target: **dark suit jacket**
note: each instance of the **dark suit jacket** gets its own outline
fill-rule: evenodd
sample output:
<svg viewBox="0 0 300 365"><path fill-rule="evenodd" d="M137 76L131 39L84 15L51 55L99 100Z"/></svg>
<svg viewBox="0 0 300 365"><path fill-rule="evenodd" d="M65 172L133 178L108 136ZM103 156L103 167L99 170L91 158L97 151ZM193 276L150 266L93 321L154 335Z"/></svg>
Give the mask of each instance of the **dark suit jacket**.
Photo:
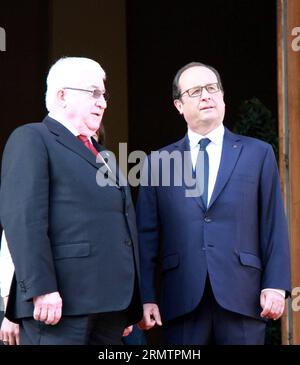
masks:
<svg viewBox="0 0 300 365"><path fill-rule="evenodd" d="M192 311L200 302L208 275L217 301L224 308L247 316L258 317L261 310L259 300L261 288L276 288L290 291L290 270L288 237L277 166L271 146L259 140L234 134L225 129L221 161L215 186L207 211L204 207L200 197L185 197L187 186L176 186L172 180L180 166L171 164L171 187L162 186L161 180L162 166L160 162L154 170L149 157L149 175L156 176L159 186L140 186L137 211L141 264L141 285L143 302L157 302L155 286L155 268L159 253L159 245L162 241L161 284L161 312L164 319L169 320ZM181 140L162 149L169 153L189 151L189 142L187 136ZM145 167L144 174L148 174Z"/></svg>
<svg viewBox="0 0 300 365"><path fill-rule="evenodd" d="M13 319L32 316L33 310L31 299L36 296L57 291L61 294L63 302L63 315L76 315L123 310L127 308L132 298L135 279L139 274L135 267L139 263L135 219L135 214L128 187L121 187L112 182L112 186L99 187L96 183L96 173L102 173L94 155L72 134L62 125L48 116L43 122L24 125L13 132L6 145L3 158L0 203L1 222L5 231L15 267L15 276L11 291L7 312L7 316ZM133 322L141 316L141 306L136 306Z"/></svg>

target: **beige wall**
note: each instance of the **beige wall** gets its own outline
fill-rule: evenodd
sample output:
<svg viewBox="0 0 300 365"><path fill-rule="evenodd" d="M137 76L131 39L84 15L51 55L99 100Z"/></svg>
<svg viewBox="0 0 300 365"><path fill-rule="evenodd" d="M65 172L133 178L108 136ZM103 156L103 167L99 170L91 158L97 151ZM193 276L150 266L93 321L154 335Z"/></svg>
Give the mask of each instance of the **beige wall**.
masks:
<svg viewBox="0 0 300 365"><path fill-rule="evenodd" d="M106 86L110 96L108 107L103 119L105 127L107 140L107 147L118 154L118 142L128 142L127 84L126 27L125 0L52 0L51 4L49 18L50 40L49 53L50 63L62 56L84 56L92 58L98 61L105 70L107 74L107 79Z"/></svg>

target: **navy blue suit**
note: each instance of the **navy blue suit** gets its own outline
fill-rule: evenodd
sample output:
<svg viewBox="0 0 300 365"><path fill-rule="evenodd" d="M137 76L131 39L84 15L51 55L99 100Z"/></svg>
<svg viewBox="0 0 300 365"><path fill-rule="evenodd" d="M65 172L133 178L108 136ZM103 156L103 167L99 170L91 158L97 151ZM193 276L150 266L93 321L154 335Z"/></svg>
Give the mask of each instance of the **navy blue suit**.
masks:
<svg viewBox="0 0 300 365"><path fill-rule="evenodd" d="M128 187L119 186L117 176L111 186L99 187L96 183L96 173L100 166L95 157L78 139L61 124L47 116L42 123L32 123L16 129L9 138L3 155L0 206L1 219L15 266L15 273L6 316L13 320L32 317L33 311L32 298L44 294L58 291L63 299L63 316L121 311L129 307L133 297L135 282L139 276L137 238L134 209ZM130 314L128 321L133 324L141 317L141 306L137 302ZM95 143L95 147L99 150L100 146Z"/></svg>
<svg viewBox="0 0 300 365"><path fill-rule="evenodd" d="M143 303L158 303L155 281L155 270L157 261L161 255L160 302L159 306L163 321L172 320L191 312L198 306L202 299L208 276L215 300L223 308L229 311L257 319L261 311L260 302L260 291L265 288L275 288L290 291L290 276L289 249L286 222L282 201L279 178L276 161L271 146L259 140L234 134L225 129L221 161L214 189L207 210L203 205L201 197L185 197L186 185L176 186L172 180L177 169L183 166L171 165L171 186L162 186L161 181L162 166L160 162L154 170L149 158L149 175L157 175L158 186L140 186L137 211L141 265L141 280ZM162 149L170 153L189 151L189 142L187 134L183 139Z"/></svg>

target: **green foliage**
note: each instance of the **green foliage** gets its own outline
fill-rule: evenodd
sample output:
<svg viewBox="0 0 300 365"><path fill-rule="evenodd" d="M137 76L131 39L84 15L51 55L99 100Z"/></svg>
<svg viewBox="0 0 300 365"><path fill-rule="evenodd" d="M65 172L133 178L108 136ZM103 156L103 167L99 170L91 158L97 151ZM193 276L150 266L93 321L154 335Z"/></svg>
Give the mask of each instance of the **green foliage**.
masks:
<svg viewBox="0 0 300 365"><path fill-rule="evenodd" d="M240 134L260 139L271 144L274 150L274 152L278 161L278 145L277 122L272 116L271 112L257 97L243 102L240 107L237 121L234 128L234 132ZM265 345L281 345L281 330L280 321L269 321L267 325Z"/></svg>
<svg viewBox="0 0 300 365"><path fill-rule="evenodd" d="M271 144L274 150L275 154L278 160L278 142L277 125L277 121L273 117L271 112L260 100L256 98L252 98L252 99L244 101L241 105L239 109L238 119L236 123L234 128L234 132L244 135L260 139Z"/></svg>

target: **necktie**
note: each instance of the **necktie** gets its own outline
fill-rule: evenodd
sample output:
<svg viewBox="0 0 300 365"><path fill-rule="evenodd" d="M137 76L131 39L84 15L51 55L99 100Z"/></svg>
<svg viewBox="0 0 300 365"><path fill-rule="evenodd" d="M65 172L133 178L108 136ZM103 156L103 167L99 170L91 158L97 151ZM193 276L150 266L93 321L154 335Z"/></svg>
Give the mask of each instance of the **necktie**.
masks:
<svg viewBox="0 0 300 365"><path fill-rule="evenodd" d="M209 138L204 138L199 141L199 152L203 150L204 154L204 164L203 168L204 182L203 193L201 197L203 202L204 206L207 207L208 197L208 188L209 168L209 157L206 149L207 145L211 142ZM198 157L199 155L199 153L198 152Z"/></svg>
<svg viewBox="0 0 300 365"><path fill-rule="evenodd" d="M112 171L101 155L96 149L90 141L87 136L83 135L78 135L78 139L96 156L98 156L99 155L103 164L105 164L105 165L110 172Z"/></svg>
<svg viewBox="0 0 300 365"><path fill-rule="evenodd" d="M97 156L99 152L96 149L90 141L87 136L81 135L78 136L78 137L81 142L96 156Z"/></svg>

